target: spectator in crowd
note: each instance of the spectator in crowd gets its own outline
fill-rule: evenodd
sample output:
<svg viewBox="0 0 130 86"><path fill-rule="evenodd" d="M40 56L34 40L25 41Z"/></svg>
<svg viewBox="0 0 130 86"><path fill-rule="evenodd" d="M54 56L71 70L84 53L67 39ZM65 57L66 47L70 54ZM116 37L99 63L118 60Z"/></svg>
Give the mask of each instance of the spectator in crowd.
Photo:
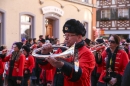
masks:
<svg viewBox="0 0 130 86"><path fill-rule="evenodd" d="M33 38L33 44L37 44L37 39L35 38Z"/></svg>
<svg viewBox="0 0 130 86"><path fill-rule="evenodd" d="M44 39L43 35L39 35L39 40L40 40Z"/></svg>

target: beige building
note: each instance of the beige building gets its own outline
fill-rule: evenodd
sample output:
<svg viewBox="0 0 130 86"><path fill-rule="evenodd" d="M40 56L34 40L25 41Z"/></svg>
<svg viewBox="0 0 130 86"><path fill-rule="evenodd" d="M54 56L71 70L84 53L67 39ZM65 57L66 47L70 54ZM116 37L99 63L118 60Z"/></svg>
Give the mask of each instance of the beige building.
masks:
<svg viewBox="0 0 130 86"><path fill-rule="evenodd" d="M21 38L38 38L39 35L48 35L53 36L60 39L60 42L63 42L64 38L63 37L62 28L65 22L68 20L73 18L81 21L84 25L87 31L86 36L87 37L93 40L94 39L93 34L93 30L96 29L96 22L95 18L96 14L96 0L10 0L0 0L0 44L4 44L8 46L9 47L11 47L12 43L17 41L21 41Z"/></svg>

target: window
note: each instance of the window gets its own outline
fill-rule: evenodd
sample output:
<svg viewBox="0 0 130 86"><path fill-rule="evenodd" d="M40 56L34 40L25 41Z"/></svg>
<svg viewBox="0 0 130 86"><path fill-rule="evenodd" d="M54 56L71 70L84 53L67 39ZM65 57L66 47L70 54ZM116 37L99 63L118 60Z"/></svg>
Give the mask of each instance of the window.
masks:
<svg viewBox="0 0 130 86"><path fill-rule="evenodd" d="M86 30L86 37L88 37L88 22L84 22L83 24Z"/></svg>
<svg viewBox="0 0 130 86"><path fill-rule="evenodd" d="M2 43L2 13L0 11L0 46Z"/></svg>
<svg viewBox="0 0 130 86"><path fill-rule="evenodd" d="M22 15L21 18L21 38L26 38L27 39L31 38L32 30L32 17L27 15Z"/></svg>
<svg viewBox="0 0 130 86"><path fill-rule="evenodd" d="M129 18L129 9L118 9L118 17L122 17Z"/></svg>
<svg viewBox="0 0 130 86"><path fill-rule="evenodd" d="M102 20L103 18L107 18L110 19L110 10L102 10L101 12L101 16Z"/></svg>
<svg viewBox="0 0 130 86"><path fill-rule="evenodd" d="M84 2L88 3L88 0L82 0L82 2Z"/></svg>

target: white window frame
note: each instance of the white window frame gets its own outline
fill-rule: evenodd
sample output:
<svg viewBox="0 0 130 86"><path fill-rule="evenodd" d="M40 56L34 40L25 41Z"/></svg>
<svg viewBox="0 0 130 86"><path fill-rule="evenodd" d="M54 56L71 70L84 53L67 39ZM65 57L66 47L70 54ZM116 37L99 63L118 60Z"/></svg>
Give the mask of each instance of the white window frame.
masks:
<svg viewBox="0 0 130 86"><path fill-rule="evenodd" d="M25 38L28 40L30 38L32 38L32 23L33 19L32 21L32 16L28 15L21 15L20 18L21 23L20 28L20 34L21 38L22 38L21 34L22 35L21 33L22 25L29 25L30 27L29 38ZM22 16L24 16L23 18L25 21L27 17L28 18L29 16L30 22L22 21ZM25 20L24 18L25 17Z"/></svg>
<svg viewBox="0 0 130 86"><path fill-rule="evenodd" d="M125 8L126 9L118 9L118 17L125 17L129 18L129 9Z"/></svg>
<svg viewBox="0 0 130 86"><path fill-rule="evenodd" d="M111 14L110 10L101 10L101 18L109 18L110 20Z"/></svg>

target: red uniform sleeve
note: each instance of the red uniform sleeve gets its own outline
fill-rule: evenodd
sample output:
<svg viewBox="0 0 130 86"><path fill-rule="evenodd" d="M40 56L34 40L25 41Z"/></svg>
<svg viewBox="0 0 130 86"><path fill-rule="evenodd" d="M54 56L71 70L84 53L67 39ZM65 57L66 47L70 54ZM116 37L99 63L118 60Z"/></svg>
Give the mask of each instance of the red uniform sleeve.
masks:
<svg viewBox="0 0 130 86"><path fill-rule="evenodd" d="M22 54L21 53L19 60L19 71L17 79L20 80L22 79L23 75L24 66L25 62L25 56Z"/></svg>
<svg viewBox="0 0 130 86"><path fill-rule="evenodd" d="M4 62L10 61L9 60L11 56L12 55L9 55L2 59L3 63Z"/></svg>
<svg viewBox="0 0 130 86"><path fill-rule="evenodd" d="M122 68L121 66L122 69L120 70L123 70L118 73L122 75L123 75L125 69L129 61L129 59L127 54L124 50L122 53L122 66L121 64Z"/></svg>
<svg viewBox="0 0 130 86"><path fill-rule="evenodd" d="M29 70L31 74L34 67L35 63L34 65L34 60L33 56L30 56L29 59L29 65L30 63L28 70L29 68Z"/></svg>

